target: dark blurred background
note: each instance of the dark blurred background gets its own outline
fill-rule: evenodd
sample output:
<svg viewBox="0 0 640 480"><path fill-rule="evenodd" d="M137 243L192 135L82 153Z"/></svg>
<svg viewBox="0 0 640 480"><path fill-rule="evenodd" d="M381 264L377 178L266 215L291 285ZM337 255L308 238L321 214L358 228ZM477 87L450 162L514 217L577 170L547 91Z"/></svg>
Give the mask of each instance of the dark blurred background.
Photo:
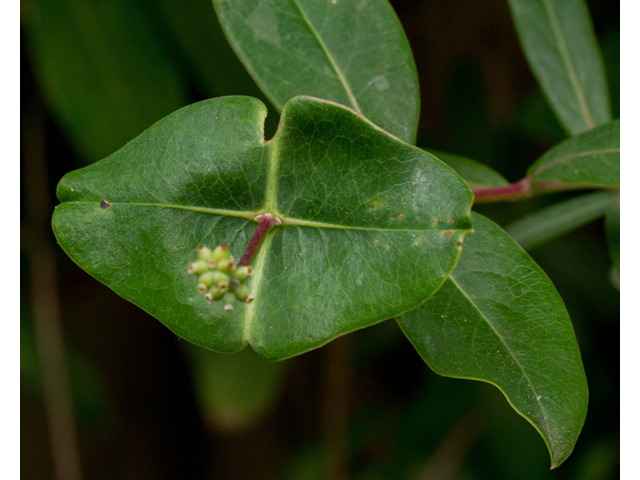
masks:
<svg viewBox="0 0 640 480"><path fill-rule="evenodd" d="M530 252L552 279L566 303L580 344L590 389L590 406L586 422L572 457L552 472L546 446L535 430L511 409L499 390L482 383L443 378L431 373L392 320L349 335L320 349L280 363L268 363L249 350L233 355L215 354L182 341L154 319L84 273L57 246L50 225L57 181L66 173L109 155L158 119L187 104L215 96L240 94L263 97L226 43L209 0L21 0L21 220L21 472L24 479L51 479L60 471L71 479L323 479L556 479L595 480L619 477L619 293L608 281L609 259L601 220ZM506 0L400 0L392 2L411 42L420 77L422 104L418 145L465 155L490 165L512 181L519 180L536 157L566 136L541 94L520 49ZM614 114L619 117L619 1L588 1L607 69ZM504 225L536 209L572 195L564 193L512 204L480 205L477 210ZM275 131L278 115L271 109L266 133Z"/></svg>

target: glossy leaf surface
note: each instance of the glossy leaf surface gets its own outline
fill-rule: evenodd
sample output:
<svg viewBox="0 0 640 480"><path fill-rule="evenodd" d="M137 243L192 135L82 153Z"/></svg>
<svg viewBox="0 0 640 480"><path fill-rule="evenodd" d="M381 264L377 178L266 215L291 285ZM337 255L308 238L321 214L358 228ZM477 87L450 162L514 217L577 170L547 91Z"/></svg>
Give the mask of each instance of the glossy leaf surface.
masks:
<svg viewBox="0 0 640 480"><path fill-rule="evenodd" d="M582 134L568 139L554 147L537 160L529 169L527 174L533 177L533 182L558 182L583 187L620 187L620 120L618 119Z"/></svg>
<svg viewBox="0 0 640 480"><path fill-rule="evenodd" d="M556 114L568 132L575 135L612 120L604 66L585 0L508 0L522 47L535 76Z"/></svg>
<svg viewBox="0 0 640 480"><path fill-rule="evenodd" d="M465 181L471 189L480 188L506 186L510 183L500 174L491 168L479 162L463 156L428 149L428 151L447 164L455 170Z"/></svg>
<svg viewBox="0 0 640 480"><path fill-rule="evenodd" d="M191 105L162 120L104 161L66 175L58 186L59 205L52 221L60 245L87 272L165 323L175 333L199 345L223 352L239 351L249 342L262 356L279 360L319 346L339 335L389 318L420 305L440 286L457 261L464 236L469 230L472 193L456 173L430 154L395 139L348 108L304 96L290 101L284 110L277 135L265 144L262 129L266 109L260 101L246 97L226 97ZM211 305L195 290L196 279L187 273L186 265L195 259L197 245L231 244L231 253L239 259L256 227L255 214L269 212L281 218L283 224L270 230L253 265L257 273L247 282L255 298L254 303L237 305L233 312L224 312L220 301Z"/></svg>
<svg viewBox="0 0 640 480"><path fill-rule="evenodd" d="M549 448L553 466L561 464L571 452L585 420L588 396L587 385L579 350L569 317L561 298L548 277L518 245L496 224L477 214L472 214L475 234L468 236L460 261L445 283L424 305L397 318L398 323L424 360L437 373L450 377L479 380L494 384L504 393L511 405L539 431Z"/></svg>
<svg viewBox="0 0 640 480"><path fill-rule="evenodd" d="M65 131L88 162L96 161L113 152L158 120L186 104L186 88L161 48L151 28L137 4L126 0L109 0L97 2L89 0L63 0L57 1L35 0L29 3L29 20L28 31L37 74L46 100Z"/></svg>
<svg viewBox="0 0 640 480"><path fill-rule="evenodd" d="M546 242L566 234L603 216L608 209L613 199L615 194L611 192L595 192L558 203L535 212L507 226L506 230L525 250L530 250Z"/></svg>
<svg viewBox="0 0 640 480"><path fill-rule="evenodd" d="M331 1L301 0L214 0L214 5L229 41L260 87L279 110L291 98L298 95L308 95L333 101L354 109L382 128L409 143L414 143L416 134L419 111L419 94L417 74L410 48L401 25L387 0L371 0L367 2L352 0Z"/></svg>

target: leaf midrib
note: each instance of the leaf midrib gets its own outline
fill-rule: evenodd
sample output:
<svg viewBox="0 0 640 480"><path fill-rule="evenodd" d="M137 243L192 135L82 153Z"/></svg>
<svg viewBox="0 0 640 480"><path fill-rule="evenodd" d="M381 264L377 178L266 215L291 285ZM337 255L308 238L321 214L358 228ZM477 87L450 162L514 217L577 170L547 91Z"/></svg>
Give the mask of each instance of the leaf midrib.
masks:
<svg viewBox="0 0 640 480"><path fill-rule="evenodd" d="M292 0L298 9L304 21L306 22L332 66L335 72L342 84L349 99L353 105L353 109L362 115L362 112L354 95L344 75L338 66L328 48L301 6L298 0Z"/></svg>
<svg viewBox="0 0 640 480"><path fill-rule="evenodd" d="M367 227L353 226L310 221L283 216L277 213L276 214L284 223L276 228L289 227L287 226L318 228L340 229L345 230L378 231L405 231L409 232L450 231L456 232L461 231L468 231L468 229L462 228L427 228L401 228ZM265 210L249 211L240 211L172 204L125 202L111 202L107 200L110 205L124 205L148 207L167 208L219 215L247 219L255 222L255 216L263 213L272 213ZM68 201L62 203L62 205L75 204L96 205L97 201Z"/></svg>
<svg viewBox="0 0 640 480"><path fill-rule="evenodd" d="M555 12L549 0L542 0L549 19L553 33L557 43L560 54L568 74L569 80L573 88L585 122L585 124L588 130L593 129L595 125L581 87L578 81L573 65L569 56L565 42L561 32Z"/></svg>
<svg viewBox="0 0 640 480"><path fill-rule="evenodd" d="M544 433L549 434L549 423L546 414L546 412L539 399L539 395L534 388L530 378L504 338L498 331L480 308L455 279L452 272L448 277L465 298L469 301L475 310L479 313L482 318L498 338L507 350L514 361L521 371L533 393L544 419L546 429ZM544 438L547 435L543 435Z"/></svg>
<svg viewBox="0 0 640 480"><path fill-rule="evenodd" d="M579 158L588 156L612 153L619 153L621 148L609 148L605 149L590 150L571 154L560 157L540 166L538 169L536 169L533 175L537 175L546 170L550 168L568 161Z"/></svg>

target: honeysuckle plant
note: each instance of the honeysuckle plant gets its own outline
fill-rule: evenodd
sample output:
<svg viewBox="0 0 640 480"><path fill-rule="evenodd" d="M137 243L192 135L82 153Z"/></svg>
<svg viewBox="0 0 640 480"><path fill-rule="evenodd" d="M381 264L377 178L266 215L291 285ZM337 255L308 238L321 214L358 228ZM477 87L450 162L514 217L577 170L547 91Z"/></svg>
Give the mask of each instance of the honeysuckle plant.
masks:
<svg viewBox="0 0 640 480"><path fill-rule="evenodd" d="M393 318L427 364L440 375L489 382L502 391L513 408L533 425L548 446L553 467L562 463L573 450L587 413L588 388L579 349L565 305L550 280L522 248L540 244L605 214L615 272L619 267L619 120L612 120L603 66L584 0L508 0L525 53L549 102L570 136L536 161L521 181L511 184L498 173L471 159L415 146L419 106L417 74L407 39L387 0L294 1L214 0L214 6L230 44L281 116L277 132L271 140L264 137L265 105L255 98L238 96L214 98L180 109L155 124L106 159L66 175L58 186L53 228L61 247L84 270L191 342L218 352L238 352L248 345L269 360L281 360L317 348L339 336ZM575 189L599 189L539 211L506 228L513 236L492 221L470 210L475 202L516 201L547 193Z"/></svg>

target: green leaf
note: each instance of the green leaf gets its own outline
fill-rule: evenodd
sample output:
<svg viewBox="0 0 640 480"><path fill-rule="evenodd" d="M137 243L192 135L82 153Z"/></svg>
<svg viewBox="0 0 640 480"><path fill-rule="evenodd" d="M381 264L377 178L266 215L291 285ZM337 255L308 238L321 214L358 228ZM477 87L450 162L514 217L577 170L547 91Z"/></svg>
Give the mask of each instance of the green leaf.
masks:
<svg viewBox="0 0 640 480"><path fill-rule="evenodd" d="M448 377L478 380L493 384L502 391L513 408L536 428L548 445L553 467L562 463L571 452L585 420L588 395L586 380L578 346L566 308L549 278L507 234L491 221L477 214L472 214L475 234L468 236L458 265L443 286L424 305L397 318L399 325L425 361L437 373Z"/></svg>
<svg viewBox="0 0 640 480"><path fill-rule="evenodd" d="M153 123L186 103L184 85L158 44L149 25L135 2L124 0L93 1L87 0L63 0L57 1L35 0L29 3L29 18L28 31L36 72L46 100L65 132L88 161L95 161L113 152Z"/></svg>
<svg viewBox="0 0 640 480"><path fill-rule="evenodd" d="M387 0L372 0L365 2L350 0L331 1L303 0L213 0L218 16L231 44L255 80L279 111L289 99L298 95L308 95L337 102L354 109L388 132L411 144L415 142L419 112L419 90L417 74L410 47L399 21Z"/></svg>
<svg viewBox="0 0 640 480"><path fill-rule="evenodd" d="M619 191L612 195L611 195L605 217L605 229L610 255L613 263L613 267L617 270L617 274L619 277L620 265L620 200Z"/></svg>
<svg viewBox="0 0 640 480"><path fill-rule="evenodd" d="M265 144L262 129L266 109L260 101L246 97L225 97L194 104L168 116L104 161L64 176L57 191L61 203L54 213L53 226L61 247L87 272L162 321L177 334L194 343L218 351L235 352L249 343L262 355L271 359L283 359L322 345L337 336L389 318L422 304L442 283L458 259L463 237L469 230L472 193L456 173L434 157L387 134L348 108L304 96L290 101L284 109L278 134ZM256 273L246 282L255 298L253 304L238 304L232 312L224 313L219 301L210 306L196 289L196 280L187 273L187 264L196 258L196 246L229 243L233 255L239 259L255 229L254 215L269 212L282 218L282 225L271 228L253 265Z"/></svg>
<svg viewBox="0 0 640 480"><path fill-rule="evenodd" d="M215 353L188 343L183 344L191 364L194 380L194 385L199 404L206 420L215 428L230 432L236 432L247 428L262 418L276 404L285 376L287 363L265 361L249 348L236 355L228 355Z"/></svg>
<svg viewBox="0 0 640 480"><path fill-rule="evenodd" d="M505 186L510 184L504 177L494 170L487 166L479 162L463 156L428 149L427 151L437 157L456 171L472 189Z"/></svg>
<svg viewBox="0 0 640 480"><path fill-rule="evenodd" d="M593 29L588 9L584 0L508 0L522 47L535 76L556 114L568 132L574 135L581 133L611 120L611 112L603 62Z"/></svg>
<svg viewBox="0 0 640 480"><path fill-rule="evenodd" d="M546 242L566 234L603 216L611 203L614 194L610 192L595 192L567 200L542 209L524 217L506 227L506 231L526 250L530 250Z"/></svg>
<svg viewBox="0 0 640 480"><path fill-rule="evenodd" d="M569 138L548 151L529 168L527 175L533 177L533 183L552 182L559 182L563 184L570 184L576 187L620 187L620 119L616 120L575 137Z"/></svg>

